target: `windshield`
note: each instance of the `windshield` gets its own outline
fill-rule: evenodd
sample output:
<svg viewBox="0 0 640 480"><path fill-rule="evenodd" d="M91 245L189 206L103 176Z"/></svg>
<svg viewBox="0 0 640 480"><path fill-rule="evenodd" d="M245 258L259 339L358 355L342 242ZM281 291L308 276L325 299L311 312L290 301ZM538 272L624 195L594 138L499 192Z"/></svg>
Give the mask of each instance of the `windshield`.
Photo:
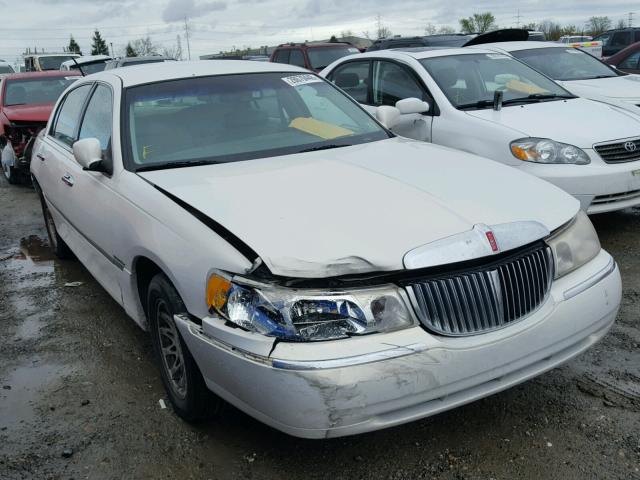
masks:
<svg viewBox="0 0 640 480"><path fill-rule="evenodd" d="M469 107L487 108L492 105L495 90L503 91L503 100L507 102L517 99L526 99L537 96L571 96L568 92L561 87L539 73L518 61L506 55L498 54L465 54L461 55L426 58L420 61L453 105L458 108ZM484 102L488 105L475 105Z"/></svg>
<svg viewBox="0 0 640 480"><path fill-rule="evenodd" d="M360 52L357 48L344 45L342 46L315 48L309 48L307 52L311 65L314 70L319 70L324 68L336 60L345 56Z"/></svg>
<svg viewBox="0 0 640 480"><path fill-rule="evenodd" d="M6 80L6 87L3 106L41 104L51 104L55 103L62 92L79 77L51 77L46 78L11 80Z"/></svg>
<svg viewBox="0 0 640 480"><path fill-rule="evenodd" d="M359 106L329 83L313 74L268 73L232 75L176 80L128 88L125 103L130 148L128 169L152 169L203 163L222 163L358 144L389 138L389 134Z"/></svg>
<svg viewBox="0 0 640 480"><path fill-rule="evenodd" d="M527 50L523 50L511 52L513 56L519 59L550 77L556 80L580 80L609 77L614 77L618 75L609 67L594 57L576 48L569 47L567 48L543 48Z"/></svg>
<svg viewBox="0 0 640 480"><path fill-rule="evenodd" d="M105 68L107 59L95 62L89 63L80 63L80 67L85 75L87 75L103 71ZM80 71L78 67L75 63L70 64L70 69Z"/></svg>
<svg viewBox="0 0 640 480"><path fill-rule="evenodd" d="M44 56L38 58L38 62L41 70L59 70L62 63L73 58L70 56Z"/></svg>

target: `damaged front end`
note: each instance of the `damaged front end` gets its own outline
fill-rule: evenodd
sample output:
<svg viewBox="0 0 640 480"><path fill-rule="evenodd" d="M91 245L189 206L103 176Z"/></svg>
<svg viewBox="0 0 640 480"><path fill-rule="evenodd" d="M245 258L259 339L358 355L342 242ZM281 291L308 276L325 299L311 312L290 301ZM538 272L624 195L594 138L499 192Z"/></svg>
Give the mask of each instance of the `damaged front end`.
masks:
<svg viewBox="0 0 640 480"><path fill-rule="evenodd" d="M32 122L12 121L4 127L4 132L0 137L0 149L4 149L8 144L13 152L13 168L17 169L22 175L28 175L29 171L32 151L35 140L40 131L46 126L46 122Z"/></svg>

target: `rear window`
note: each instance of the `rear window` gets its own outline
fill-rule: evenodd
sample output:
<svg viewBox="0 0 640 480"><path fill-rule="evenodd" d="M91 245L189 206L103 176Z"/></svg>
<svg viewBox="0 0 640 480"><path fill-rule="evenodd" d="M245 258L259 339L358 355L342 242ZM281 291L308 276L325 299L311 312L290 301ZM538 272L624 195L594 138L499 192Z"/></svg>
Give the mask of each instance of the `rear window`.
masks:
<svg viewBox="0 0 640 480"><path fill-rule="evenodd" d="M0 74L5 73L12 73L14 72L13 68L9 65L0 65Z"/></svg>
<svg viewBox="0 0 640 480"><path fill-rule="evenodd" d="M41 104L51 104L56 102L62 92L79 77L51 77L49 78L25 79L7 80L3 106Z"/></svg>
<svg viewBox="0 0 640 480"><path fill-rule="evenodd" d="M360 53L357 48L348 46L343 46L330 47L316 48L308 48L307 53L311 66L315 70L319 70L324 68L338 59L348 55Z"/></svg>
<svg viewBox="0 0 640 480"><path fill-rule="evenodd" d="M71 56L47 56L43 57L39 57L38 61L41 70L59 70L62 63L71 59Z"/></svg>

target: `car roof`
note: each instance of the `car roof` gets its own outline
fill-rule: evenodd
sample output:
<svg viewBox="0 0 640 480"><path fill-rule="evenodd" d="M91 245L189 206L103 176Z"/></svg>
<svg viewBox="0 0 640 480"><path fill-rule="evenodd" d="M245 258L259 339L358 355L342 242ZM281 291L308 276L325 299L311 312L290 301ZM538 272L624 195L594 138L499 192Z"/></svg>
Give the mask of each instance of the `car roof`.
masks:
<svg viewBox="0 0 640 480"><path fill-rule="evenodd" d="M28 79L37 78L58 77L81 76L80 72L74 71L48 70L46 71L24 72L20 72L7 74L4 78L7 79Z"/></svg>
<svg viewBox="0 0 640 480"><path fill-rule="evenodd" d="M465 48L472 48L499 49L505 51L513 51L534 49L543 48L567 48L566 44L550 42L530 41L515 41L511 42L498 42L482 44L478 46L473 45Z"/></svg>
<svg viewBox="0 0 640 480"><path fill-rule="evenodd" d="M391 58L401 56L408 56L419 60L426 58L443 56L472 54L483 53L495 53L494 51L480 47L476 48L463 47L448 47L414 47L393 49L372 51L357 55L346 57L344 58L371 57L378 57L383 56Z"/></svg>
<svg viewBox="0 0 640 480"><path fill-rule="evenodd" d="M246 60L203 60L199 61L183 61L161 62L130 66L126 68L107 70L90 75L91 79L111 78L115 76L121 80L124 87L132 86L183 78L250 73L285 72L313 74L309 70L291 65L267 62L258 62Z"/></svg>

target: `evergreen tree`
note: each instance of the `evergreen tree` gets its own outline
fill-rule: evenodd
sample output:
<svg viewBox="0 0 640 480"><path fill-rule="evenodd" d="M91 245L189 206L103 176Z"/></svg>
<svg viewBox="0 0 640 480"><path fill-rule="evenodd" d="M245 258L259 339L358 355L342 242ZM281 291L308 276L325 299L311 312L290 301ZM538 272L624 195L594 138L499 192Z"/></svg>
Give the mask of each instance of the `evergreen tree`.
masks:
<svg viewBox="0 0 640 480"><path fill-rule="evenodd" d="M81 55L82 55L82 53L78 44L75 40L73 36L71 35L69 44L67 48L67 49L69 53L75 53Z"/></svg>
<svg viewBox="0 0 640 480"><path fill-rule="evenodd" d="M101 36L100 32L96 28L94 35L92 39L91 54L94 55L109 55L109 51L107 45L105 41Z"/></svg>
<svg viewBox="0 0 640 480"><path fill-rule="evenodd" d="M125 55L127 57L136 57L137 55L136 51L133 48L130 42L128 43L127 43Z"/></svg>

